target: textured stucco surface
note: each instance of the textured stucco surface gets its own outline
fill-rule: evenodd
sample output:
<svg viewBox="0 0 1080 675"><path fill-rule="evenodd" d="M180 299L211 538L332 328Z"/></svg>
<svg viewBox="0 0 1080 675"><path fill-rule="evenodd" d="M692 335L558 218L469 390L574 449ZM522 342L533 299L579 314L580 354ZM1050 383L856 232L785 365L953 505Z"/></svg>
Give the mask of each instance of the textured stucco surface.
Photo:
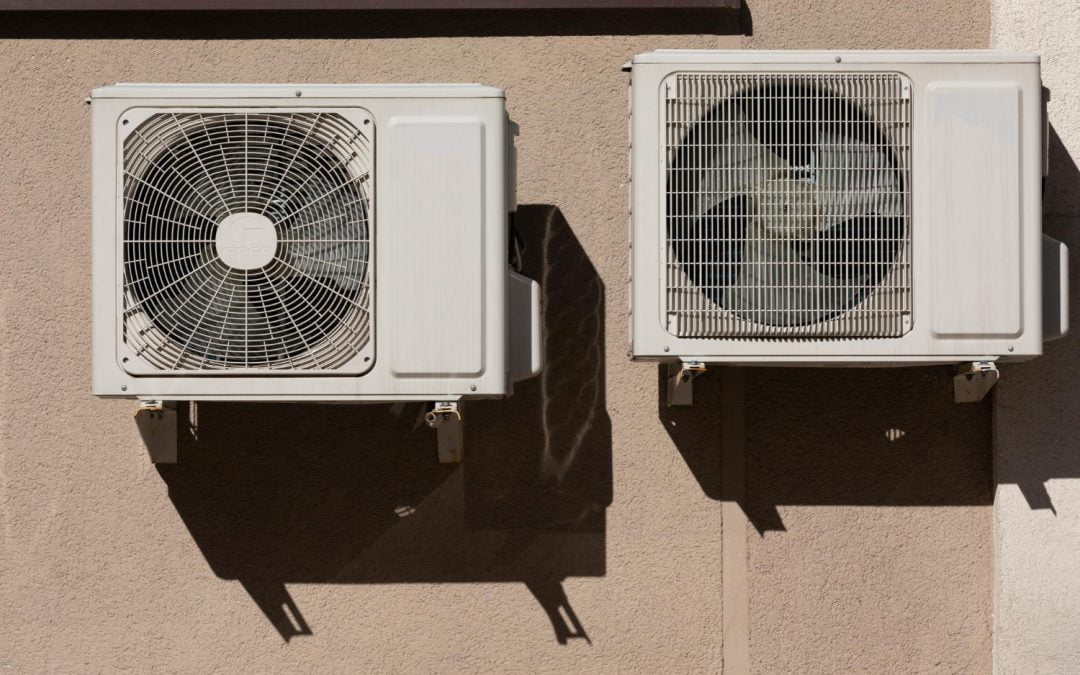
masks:
<svg viewBox="0 0 1080 675"><path fill-rule="evenodd" d="M990 416L988 404L958 406L953 403L947 369L837 370L760 369L747 372L746 494L750 526L748 553L750 605L749 647L752 669L762 672L915 671L984 672L990 668L992 568L990 558ZM755 29L747 47L795 49L836 48L984 48L988 43L989 8L986 2L863 2L786 0L751 4Z"/></svg>
<svg viewBox="0 0 1080 675"><path fill-rule="evenodd" d="M1048 345L1043 359L1010 368L997 395L995 410L995 468L997 487L995 500L996 584L995 666L999 672L1074 672L1080 669L1080 642L1077 638L1080 613L1080 445L1075 426L1080 392L1077 328L1080 324L1080 176L1075 160L1080 152L1080 4L1067 0L1048 0L1037 4L1015 0L993 0L992 40L995 47L1026 50L1041 54L1043 83L1052 93L1047 107L1050 126L1050 174L1047 180L1044 228L1049 235L1067 243L1070 249L1071 315L1072 335Z"/></svg>
<svg viewBox="0 0 1080 675"><path fill-rule="evenodd" d="M849 0L779 0L757 1L751 0L747 3L752 11L753 35L747 40L746 47L766 49L953 49L986 47L989 27L989 4L987 0L939 0L913 1L867 0L860 2Z"/></svg>
<svg viewBox="0 0 1080 675"><path fill-rule="evenodd" d="M720 395L717 376L700 379L693 411L662 408L656 367L626 361L626 78L618 66L635 53L659 47L719 47L728 24L690 20L660 36L654 20L620 13L592 19L579 32L572 18L554 13L532 18L462 22L353 16L332 25L285 17L269 28L220 18L163 27L145 19L34 22L5 19L0 31L3 149L0 159L0 464L0 667L14 670L193 669L250 670L717 670L722 654ZM468 461L462 469L437 466L430 432L415 428L416 405L395 417L384 407L205 405L197 410L197 434L182 437L180 466L155 469L146 459L126 402L94 400L89 390L89 112L82 99L94 85L138 81L478 81L506 88L512 117L521 125L519 192L531 274L544 278L550 343L546 381L526 383L512 400L470 407ZM746 372L748 636L751 666L757 671L867 669L986 671L990 658L991 546L989 406L952 406L946 369L835 371L754 369ZM755 28L748 47L981 47L987 42L988 10L982 2L792 2L749 2Z"/></svg>

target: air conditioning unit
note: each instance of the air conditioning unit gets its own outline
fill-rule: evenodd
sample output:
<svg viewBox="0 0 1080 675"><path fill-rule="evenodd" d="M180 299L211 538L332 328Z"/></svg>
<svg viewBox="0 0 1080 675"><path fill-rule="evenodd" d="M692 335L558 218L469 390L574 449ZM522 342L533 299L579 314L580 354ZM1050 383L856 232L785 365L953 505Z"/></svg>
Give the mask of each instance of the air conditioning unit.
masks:
<svg viewBox="0 0 1080 675"><path fill-rule="evenodd" d="M322 401L434 401L449 416L462 398L510 395L514 382L540 370L539 295L537 284L508 268L508 227L515 208L513 134L501 90L477 85L214 85L124 84L97 89L91 94L93 135L93 392L99 396L134 397L147 401L204 400Z"/></svg>
<svg viewBox="0 0 1080 675"><path fill-rule="evenodd" d="M636 56L630 66L632 77L632 357L676 363L672 382L687 382L709 363L800 365L885 365L966 363L966 382L996 380L995 362L1039 356L1043 342L1067 331L1066 247L1041 233L1041 195L1046 153L1044 99L1037 56L987 51L790 52L661 50Z"/></svg>

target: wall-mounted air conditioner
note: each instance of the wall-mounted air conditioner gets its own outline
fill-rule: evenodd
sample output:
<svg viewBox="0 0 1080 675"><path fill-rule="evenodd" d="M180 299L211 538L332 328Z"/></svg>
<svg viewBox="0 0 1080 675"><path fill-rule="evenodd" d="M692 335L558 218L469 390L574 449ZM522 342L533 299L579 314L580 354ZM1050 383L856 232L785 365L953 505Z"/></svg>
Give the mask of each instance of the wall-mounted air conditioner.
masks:
<svg viewBox="0 0 1080 675"><path fill-rule="evenodd" d="M439 401L431 423L457 415L456 404L463 397L499 397L511 393L513 381L534 375L540 367L538 286L508 268L508 223L513 209L513 125L508 121L502 90L476 85L220 85L124 84L93 91L93 392L100 396L136 397L142 400L407 401Z"/></svg>
<svg viewBox="0 0 1080 675"><path fill-rule="evenodd" d="M671 50L641 54L632 61L632 356L640 360L666 360L678 364L675 382L688 381L708 363L819 365L968 363L967 382L996 380L995 361L1039 356L1043 342L1066 331L1065 247L1041 233L1041 194L1045 165L1045 117L1038 56L995 52L780 52Z"/></svg>

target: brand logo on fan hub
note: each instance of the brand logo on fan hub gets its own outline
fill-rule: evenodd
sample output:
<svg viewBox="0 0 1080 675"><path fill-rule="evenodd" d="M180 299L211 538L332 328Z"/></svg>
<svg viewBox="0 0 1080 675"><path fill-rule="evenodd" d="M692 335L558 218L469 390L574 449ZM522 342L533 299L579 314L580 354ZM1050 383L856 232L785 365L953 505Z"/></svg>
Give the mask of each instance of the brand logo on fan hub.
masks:
<svg viewBox="0 0 1080 675"><path fill-rule="evenodd" d="M263 267L274 259L277 249L277 235L272 222L262 214L247 212L230 214L219 224L215 237L216 252L224 263L235 269L242 270L251 270Z"/></svg>

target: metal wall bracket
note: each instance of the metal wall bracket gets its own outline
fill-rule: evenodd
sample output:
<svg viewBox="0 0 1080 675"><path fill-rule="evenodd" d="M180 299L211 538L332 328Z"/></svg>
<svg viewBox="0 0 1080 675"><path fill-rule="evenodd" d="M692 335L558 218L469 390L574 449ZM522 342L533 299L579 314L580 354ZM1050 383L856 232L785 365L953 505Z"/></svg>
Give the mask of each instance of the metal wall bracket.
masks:
<svg viewBox="0 0 1080 675"><path fill-rule="evenodd" d="M704 362L688 361L668 364L668 388L667 405L672 406L688 406L693 404L693 380L703 374L706 369Z"/></svg>
<svg viewBox="0 0 1080 675"><path fill-rule="evenodd" d="M440 463L460 463L463 459L463 425L462 406L456 402L436 402L432 410L427 413L425 419L427 425L437 430L438 458Z"/></svg>
<svg viewBox="0 0 1080 675"><path fill-rule="evenodd" d="M980 361L962 364L954 378L954 400L958 403L981 401L997 382L1000 374L994 362L990 361Z"/></svg>
<svg viewBox="0 0 1080 675"><path fill-rule="evenodd" d="M175 402L156 400L140 400L134 411L135 422L151 460L154 463L177 463L177 410Z"/></svg>

